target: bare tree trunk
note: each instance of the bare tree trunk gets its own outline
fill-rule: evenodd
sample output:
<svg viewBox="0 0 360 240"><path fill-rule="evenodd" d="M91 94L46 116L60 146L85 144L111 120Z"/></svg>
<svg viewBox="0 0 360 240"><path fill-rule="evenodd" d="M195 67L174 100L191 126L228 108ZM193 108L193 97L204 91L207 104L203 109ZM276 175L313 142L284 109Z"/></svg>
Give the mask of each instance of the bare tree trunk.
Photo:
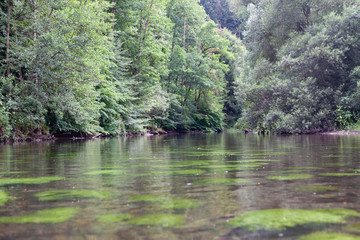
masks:
<svg viewBox="0 0 360 240"><path fill-rule="evenodd" d="M34 0L34 21L36 27L37 25L38 20L37 17L37 0ZM35 71L35 76L34 78L36 85L39 81L38 75ZM37 39L37 32L35 28L34 31L34 43Z"/></svg>
<svg viewBox="0 0 360 240"><path fill-rule="evenodd" d="M6 74L8 77L10 74L10 33L11 27L10 23L11 17L11 13L12 1L10 0L8 1L7 16L7 21L6 38L6 61L7 65Z"/></svg>
<svg viewBox="0 0 360 240"><path fill-rule="evenodd" d="M186 51L186 45L185 47L186 43L186 11L184 7L184 16L183 33L183 49L185 53ZM181 83L181 103L183 106L184 102L183 90L184 86L184 77L182 74ZM182 66L183 71L183 73L185 69L185 65Z"/></svg>
<svg viewBox="0 0 360 240"><path fill-rule="evenodd" d="M114 7L112 9L112 15L113 13L112 20L112 28L114 32L115 29L115 25L116 19L115 15L116 11L116 6L117 0L112 0L112 3L114 3Z"/></svg>
<svg viewBox="0 0 360 240"><path fill-rule="evenodd" d="M153 6L153 0L151 1L145 25L143 36L141 35L142 34L142 32L140 32L140 36L142 36L141 42L140 42L139 53L137 58L137 66L138 66L138 69L136 74L141 74L141 67L139 66L141 61L142 53L143 52L143 45L144 45L146 39L147 29L148 29L150 14L151 14L152 6ZM140 24L140 31L142 31L142 23ZM140 20L142 22L142 19Z"/></svg>

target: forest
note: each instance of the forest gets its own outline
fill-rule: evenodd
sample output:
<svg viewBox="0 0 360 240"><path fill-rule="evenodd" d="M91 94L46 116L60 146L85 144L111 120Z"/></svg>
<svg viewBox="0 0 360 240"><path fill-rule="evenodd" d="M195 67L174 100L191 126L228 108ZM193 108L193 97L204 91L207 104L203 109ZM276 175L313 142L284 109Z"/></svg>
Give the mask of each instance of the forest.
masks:
<svg viewBox="0 0 360 240"><path fill-rule="evenodd" d="M0 3L0 137L2 141L17 140L64 134L87 136L135 134L149 131L158 132L219 131L232 128L275 133L306 133L348 128L356 125L360 117L360 0L294 0L290 1L276 0L46 0L5 0Z"/></svg>

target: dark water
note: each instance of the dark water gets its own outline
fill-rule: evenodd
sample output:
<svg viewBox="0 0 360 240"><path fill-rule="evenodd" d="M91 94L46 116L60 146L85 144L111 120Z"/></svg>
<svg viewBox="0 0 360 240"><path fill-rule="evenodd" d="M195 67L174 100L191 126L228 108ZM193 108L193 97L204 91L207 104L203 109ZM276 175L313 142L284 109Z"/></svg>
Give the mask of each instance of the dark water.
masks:
<svg viewBox="0 0 360 240"><path fill-rule="evenodd" d="M255 228L231 223L233 219L248 212L267 209L346 209L360 212L360 173L360 136L309 136L263 137L232 133L214 134L121 138L76 142L54 143L33 143L0 146L0 189L12 198L0 206L0 239L296 239L315 232L344 234L351 239L360 239L359 217L353 216L338 223L319 223L315 221L279 229ZM33 182L39 177L53 177L42 183ZM350 176L325 175L326 173L346 173ZM62 211L73 212L62 219ZM38 213L44 209L52 210L48 213ZM8 179L21 179L15 183ZM278 179L279 176L291 179ZM275 220L264 218L270 222Z"/></svg>

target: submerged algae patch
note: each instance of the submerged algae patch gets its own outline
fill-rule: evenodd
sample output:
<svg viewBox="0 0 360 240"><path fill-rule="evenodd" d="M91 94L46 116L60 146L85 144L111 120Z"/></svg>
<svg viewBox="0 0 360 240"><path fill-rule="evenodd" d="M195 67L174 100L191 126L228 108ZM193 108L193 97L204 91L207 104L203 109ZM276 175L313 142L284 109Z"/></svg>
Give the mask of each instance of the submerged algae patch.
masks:
<svg viewBox="0 0 360 240"><path fill-rule="evenodd" d="M313 175L307 174L289 174L291 175L287 175L271 176L267 177L267 179L272 180L277 180L281 181L294 180L309 179L313 177Z"/></svg>
<svg viewBox="0 0 360 240"><path fill-rule="evenodd" d="M112 169L110 170L104 170L92 171L84 173L84 175L120 175L124 173L122 170Z"/></svg>
<svg viewBox="0 0 360 240"><path fill-rule="evenodd" d="M147 215L135 218L127 222L132 225L148 225L152 226L171 227L179 227L185 224L185 216L181 215L165 214L154 214L152 215Z"/></svg>
<svg viewBox="0 0 360 240"><path fill-rule="evenodd" d="M6 203L7 201L12 199L12 197L11 197L4 191L0 190L0 206Z"/></svg>
<svg viewBox="0 0 360 240"><path fill-rule="evenodd" d="M250 183L251 181L247 179L231 178L213 178L211 179L205 179L194 182L196 184L213 185L236 185L241 184Z"/></svg>
<svg viewBox="0 0 360 240"><path fill-rule="evenodd" d="M319 175L323 176L338 177L347 177L356 176L360 176L360 173L324 173Z"/></svg>
<svg viewBox="0 0 360 240"><path fill-rule="evenodd" d="M133 201L141 201L150 202L153 204L165 209L179 209L177 210L183 209L187 209L194 208L200 205L201 204L197 201L192 199L184 198L170 198L166 196L158 195L140 195L131 197L132 202Z"/></svg>
<svg viewBox="0 0 360 240"><path fill-rule="evenodd" d="M336 233L320 232L316 232L314 233L300 237L299 240L319 240L323 239L332 240L360 240L360 236L352 235L348 234Z"/></svg>
<svg viewBox="0 0 360 240"><path fill-rule="evenodd" d="M85 190L81 189L77 189L75 190L60 190L48 191L35 194L36 197L41 201L47 201L63 199L76 198L91 198L104 199L109 197L113 194L110 192L105 191Z"/></svg>
<svg viewBox="0 0 360 240"><path fill-rule="evenodd" d="M17 216L0 217L0 223L62 223L75 216L75 214L79 211L75 208L56 208L52 209L39 210L36 213L31 215Z"/></svg>
<svg viewBox="0 0 360 240"><path fill-rule="evenodd" d="M284 230L288 228L312 224L340 223L344 223L346 217L360 216L358 212L352 210L342 209L316 209L312 210L294 209L268 209L266 210L260 210L249 212L234 218L235 219L230 220L230 224L237 227L243 227L247 229L252 231L263 230Z"/></svg>
<svg viewBox="0 0 360 240"><path fill-rule="evenodd" d="M336 187L327 186L313 185L304 185L306 186L301 186L296 188L296 191L311 192L320 192L335 191L339 191L340 189Z"/></svg>
<svg viewBox="0 0 360 240"><path fill-rule="evenodd" d="M343 230L356 233L360 233L360 223L354 223L356 224L351 224L344 227Z"/></svg>
<svg viewBox="0 0 360 240"><path fill-rule="evenodd" d="M28 178L0 178L0 186L6 185L19 184L41 184L48 183L54 181L62 180L65 178L57 176L53 176L51 177L46 177Z"/></svg>
<svg viewBox="0 0 360 240"><path fill-rule="evenodd" d="M25 174L30 172L27 171L8 171L4 172L0 172L0 175L10 175L21 174Z"/></svg>
<svg viewBox="0 0 360 240"><path fill-rule="evenodd" d="M98 217L98 221L100 222L107 223L113 223L124 222L130 219L133 216L130 214L106 214Z"/></svg>

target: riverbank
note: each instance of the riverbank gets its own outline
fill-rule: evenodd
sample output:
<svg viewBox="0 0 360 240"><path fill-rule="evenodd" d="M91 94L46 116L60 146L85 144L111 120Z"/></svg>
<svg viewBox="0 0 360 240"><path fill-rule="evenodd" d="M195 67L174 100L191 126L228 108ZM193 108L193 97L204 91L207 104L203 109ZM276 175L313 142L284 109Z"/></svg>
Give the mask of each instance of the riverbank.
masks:
<svg viewBox="0 0 360 240"><path fill-rule="evenodd" d="M338 131L324 132L320 134L327 135L360 135L360 131L350 130L343 130L342 131Z"/></svg>

